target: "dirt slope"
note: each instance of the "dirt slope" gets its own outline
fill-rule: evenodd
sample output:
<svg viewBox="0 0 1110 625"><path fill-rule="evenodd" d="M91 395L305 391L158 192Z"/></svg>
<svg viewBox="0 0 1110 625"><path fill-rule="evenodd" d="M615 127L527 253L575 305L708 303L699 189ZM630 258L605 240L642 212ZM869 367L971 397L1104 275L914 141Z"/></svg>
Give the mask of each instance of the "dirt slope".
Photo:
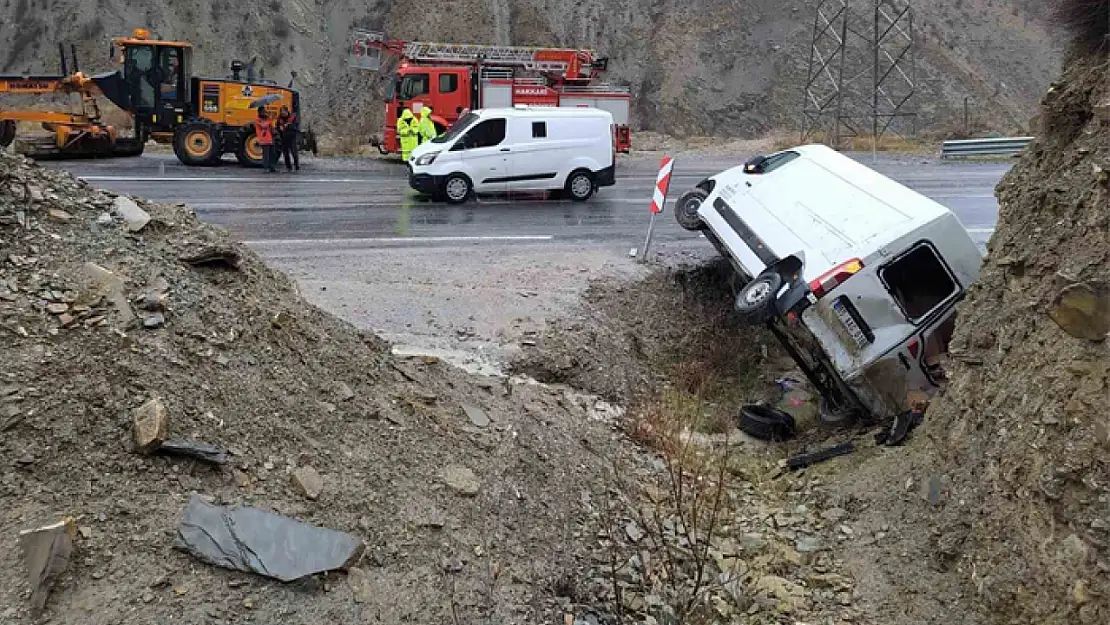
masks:
<svg viewBox="0 0 1110 625"><path fill-rule="evenodd" d="M70 568L46 606L52 622L81 624L195 622L451 622L453 612L465 623L491 615L500 622L533 623L561 620L549 583L593 560L596 512L589 494L602 491L615 450L607 408L582 395L496 379L474 379L437 361L393 359L381 341L303 302L292 282L182 206L141 204L153 219L135 233L112 214L114 197L0 153L0 458L0 623L31 622L17 533L70 514L81 527ZM170 548L190 492L224 503L253 505L357 536L368 544L361 575L333 575L285 585L208 566ZM229 449L232 464L217 469L186 459L136 455L131 449L132 410L155 396L165 403L172 438L196 439ZM241 256L239 266L192 266L181 257L215 247ZM315 501L304 496L292 482L293 470L311 466L323 477L323 491ZM465 468L479 480L473 490L449 486L446 473L463 474ZM96 263L120 281L90 279L85 263ZM492 423L468 418L463 404L482 410Z"/></svg>
<svg viewBox="0 0 1110 625"><path fill-rule="evenodd" d="M1106 623L1110 616L1110 426L1105 409L1110 388L1110 210L1110 65L1104 50L1092 56L1073 55L1064 72L1044 98L1037 140L998 187L1000 218L981 277L962 306L954 344L951 388L928 409L924 433L906 449L870 459L839 475L834 501L861 513L861 524L890 524L893 528L883 540L847 554L865 605L892 623Z"/></svg>
<svg viewBox="0 0 1110 625"><path fill-rule="evenodd" d="M0 37L10 43L0 55L0 72L55 71L55 41L77 42L85 54L85 67L102 66L107 37L142 26L160 35L197 42L197 70L210 75L226 76L229 60L257 57L267 76L285 83L291 70L298 70L313 120L331 130L362 137L379 128L381 85L377 76L360 74L345 67L345 43L353 27L387 31L391 37L437 41L589 46L611 57L611 79L634 90L636 126L672 134L751 136L795 125L810 51L815 1L737 0L633 0L428 0L423 2L262 0L173 3L113 0L0 0ZM918 0L920 130L941 133L962 125L963 98L971 97L972 123L1010 133L1022 127L1057 65L1057 56L1045 27L1041 2L984 0Z"/></svg>
<svg viewBox="0 0 1110 625"><path fill-rule="evenodd" d="M1110 483L1110 425L1105 410L1110 372L1110 221L1110 67L1105 53L1091 57L1075 56L1044 101L1040 138L997 189L1002 211L984 272L961 311L961 325L955 338L958 354L952 390L928 412L936 465L953 473L946 530L958 532L964 569L998 622L1101 623L1110 617Z"/></svg>

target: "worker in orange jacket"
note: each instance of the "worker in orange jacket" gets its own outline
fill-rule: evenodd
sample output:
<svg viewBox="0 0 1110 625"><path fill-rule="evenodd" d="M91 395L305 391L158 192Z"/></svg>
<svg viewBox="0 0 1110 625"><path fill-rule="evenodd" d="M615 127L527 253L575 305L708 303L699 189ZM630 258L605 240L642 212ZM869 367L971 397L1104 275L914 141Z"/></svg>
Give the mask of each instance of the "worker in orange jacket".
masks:
<svg viewBox="0 0 1110 625"><path fill-rule="evenodd" d="M274 149L274 126L267 113L264 107L259 107L258 112L258 118L255 124L255 132L257 140L263 151L263 165L267 168L269 172L276 172L275 165L276 161L276 157Z"/></svg>

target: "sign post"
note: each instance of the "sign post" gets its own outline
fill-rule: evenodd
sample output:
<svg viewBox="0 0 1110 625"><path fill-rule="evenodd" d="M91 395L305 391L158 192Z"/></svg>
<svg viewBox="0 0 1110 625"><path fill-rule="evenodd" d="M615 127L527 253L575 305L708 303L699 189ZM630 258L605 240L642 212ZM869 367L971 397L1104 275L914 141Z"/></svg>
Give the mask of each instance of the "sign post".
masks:
<svg viewBox="0 0 1110 625"><path fill-rule="evenodd" d="M656 216L662 212L664 208L674 164L674 159L666 154L661 161L655 185L650 209L651 213L646 239L640 257L640 262L646 262L652 238Z"/></svg>

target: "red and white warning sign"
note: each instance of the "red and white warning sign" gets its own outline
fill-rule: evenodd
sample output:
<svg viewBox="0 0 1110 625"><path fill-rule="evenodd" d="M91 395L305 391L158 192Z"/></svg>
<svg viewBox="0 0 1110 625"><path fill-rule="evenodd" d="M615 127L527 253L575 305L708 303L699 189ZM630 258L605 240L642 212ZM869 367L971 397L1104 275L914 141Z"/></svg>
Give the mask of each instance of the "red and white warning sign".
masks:
<svg viewBox="0 0 1110 625"><path fill-rule="evenodd" d="M655 185L651 207L652 214L658 214L662 212L664 207L675 159L669 156L664 156L661 161L660 168Z"/></svg>

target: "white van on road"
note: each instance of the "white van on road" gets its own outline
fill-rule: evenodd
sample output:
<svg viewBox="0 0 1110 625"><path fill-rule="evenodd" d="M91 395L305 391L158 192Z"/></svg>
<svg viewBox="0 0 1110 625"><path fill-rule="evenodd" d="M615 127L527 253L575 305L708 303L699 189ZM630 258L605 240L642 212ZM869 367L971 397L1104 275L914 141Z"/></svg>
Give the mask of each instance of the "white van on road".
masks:
<svg viewBox="0 0 1110 625"><path fill-rule="evenodd" d="M410 156L410 185L418 191L452 203L463 203L475 193L506 193L516 191L563 191L571 200L582 201L589 199L599 188L615 184L615 151L612 115L607 111L591 108L519 107L476 110L463 117L443 135L416 148Z"/></svg>
<svg viewBox="0 0 1110 625"><path fill-rule="evenodd" d="M938 362L950 341L955 319L955 306L978 276L983 256L957 217L946 208L826 146L807 145L753 160L704 180L678 200L675 216L689 230L702 230L747 281L736 297L735 309L754 323L767 322L823 397L821 416L832 423L856 416L879 420L904 412L910 392L919 391L929 395L939 389L943 375Z"/></svg>

